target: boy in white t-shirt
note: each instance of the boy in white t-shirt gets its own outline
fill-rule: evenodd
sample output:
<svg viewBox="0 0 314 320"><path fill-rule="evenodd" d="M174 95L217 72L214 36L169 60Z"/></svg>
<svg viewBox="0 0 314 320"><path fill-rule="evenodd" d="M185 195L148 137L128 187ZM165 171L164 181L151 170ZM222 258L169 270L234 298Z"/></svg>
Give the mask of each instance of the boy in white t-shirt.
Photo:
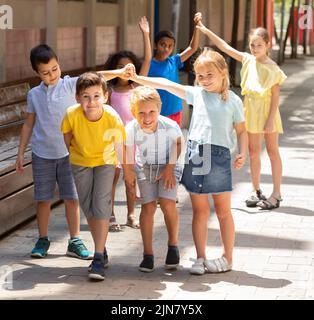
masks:
<svg viewBox="0 0 314 320"><path fill-rule="evenodd" d="M168 250L165 265L166 269L175 269L179 264L179 251L177 245L178 240L179 220L176 204L177 187L182 174L182 169L177 160L181 151L181 145L182 133L177 123L170 119L160 115L161 105L160 97L157 91L151 87L141 86L133 90L131 98L131 110L135 119L126 126L126 132L127 138L126 145L128 166L134 171L134 180L129 182L133 187L135 198L135 176L136 176L142 200L140 219L140 225L144 248L144 257L138 269L144 272L152 272L154 269L154 260L152 240L153 238L153 228L154 216L157 206L157 200L160 200L160 207L164 215L164 218L168 233ZM134 151L136 145L136 154Z"/></svg>

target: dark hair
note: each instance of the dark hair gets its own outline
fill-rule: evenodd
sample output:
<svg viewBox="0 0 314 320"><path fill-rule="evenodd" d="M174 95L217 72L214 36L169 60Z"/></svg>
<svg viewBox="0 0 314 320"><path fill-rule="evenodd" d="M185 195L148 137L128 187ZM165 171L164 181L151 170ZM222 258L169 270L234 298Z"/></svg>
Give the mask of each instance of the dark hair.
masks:
<svg viewBox="0 0 314 320"><path fill-rule="evenodd" d="M105 79L100 73L92 72L86 72L81 75L78 79L76 85L76 94L78 95L84 90L90 87L95 86L101 86L104 94L107 92L107 84Z"/></svg>
<svg viewBox="0 0 314 320"><path fill-rule="evenodd" d="M117 67L119 60L123 58L127 58L131 60L131 61L135 67L137 75L140 71L141 65L141 63L139 59L133 52L125 50L115 53L110 55L105 63L104 70L112 70L117 69ZM116 85L118 81L118 78L115 78L109 81L110 86L111 85ZM129 80L130 85L134 81Z"/></svg>
<svg viewBox="0 0 314 320"><path fill-rule="evenodd" d="M32 67L34 71L38 72L38 65L42 63L45 64L49 63L50 60L54 58L58 61L58 58L54 51L49 46L45 44L41 44L31 49L30 54L30 59Z"/></svg>
<svg viewBox="0 0 314 320"><path fill-rule="evenodd" d="M155 35L154 42L156 46L160 40L165 37L168 38L172 39L175 43L176 41L175 37L172 31L166 30L164 30L159 32Z"/></svg>

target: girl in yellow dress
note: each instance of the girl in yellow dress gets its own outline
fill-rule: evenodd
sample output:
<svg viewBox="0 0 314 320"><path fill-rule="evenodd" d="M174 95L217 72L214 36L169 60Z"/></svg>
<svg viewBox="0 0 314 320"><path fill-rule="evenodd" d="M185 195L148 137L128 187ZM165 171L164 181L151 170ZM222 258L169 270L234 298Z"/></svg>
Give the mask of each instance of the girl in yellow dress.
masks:
<svg viewBox="0 0 314 320"><path fill-rule="evenodd" d="M233 58L242 63L241 80L242 95L244 96L244 109L249 140L249 146L251 177L254 190L246 201L247 207L259 207L264 210L278 208L282 199L280 190L282 174L282 163L279 151L278 137L283 131L279 110L279 102L280 86L287 77L272 59L267 55L271 45L269 35L266 29L262 28L258 28L251 31L249 39L249 45L251 54L239 51L233 48L207 28L200 21L197 26L204 34L208 36L215 46ZM263 138L264 138L267 152L271 162L273 185L273 191L268 199L263 195L260 186L260 179L261 165L260 156Z"/></svg>

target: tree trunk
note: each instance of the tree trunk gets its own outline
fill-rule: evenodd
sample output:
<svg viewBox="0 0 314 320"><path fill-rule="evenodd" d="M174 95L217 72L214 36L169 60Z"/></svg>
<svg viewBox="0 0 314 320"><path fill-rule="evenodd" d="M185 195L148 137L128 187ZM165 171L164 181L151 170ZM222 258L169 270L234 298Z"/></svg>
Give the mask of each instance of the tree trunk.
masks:
<svg viewBox="0 0 314 320"><path fill-rule="evenodd" d="M278 53L277 62L280 66L281 65L284 59L284 47L283 30L284 25L285 9L285 0L282 0L281 3L281 21L280 28L279 45L279 49Z"/></svg>
<svg viewBox="0 0 314 320"><path fill-rule="evenodd" d="M267 1L269 0L264 0L263 5L263 26L266 30L267 28Z"/></svg>
<svg viewBox="0 0 314 320"><path fill-rule="evenodd" d="M191 39L194 31L194 16L196 12L197 8L197 0L189 0L189 10L190 14L189 29L189 39ZM187 66L188 76L188 84L192 86L194 85L195 78L192 65L190 61L191 61L189 58L188 68Z"/></svg>
<svg viewBox="0 0 314 320"><path fill-rule="evenodd" d="M303 33L303 54L306 55L307 53L307 42L308 32L307 28L304 28ZM310 6L310 0L305 0L305 3L304 4L308 6L309 4Z"/></svg>
<svg viewBox="0 0 314 320"><path fill-rule="evenodd" d="M246 3L245 16L244 33L243 50L241 51L246 51L249 35L250 30L251 14L252 1L251 0L247 0Z"/></svg>
<svg viewBox="0 0 314 320"><path fill-rule="evenodd" d="M231 45L233 48L237 49L238 39L238 34L239 16L240 4L240 0L234 0L233 20L232 32L232 36ZM231 59L230 66L230 79L233 85L236 85L236 70L237 62L235 59Z"/></svg>

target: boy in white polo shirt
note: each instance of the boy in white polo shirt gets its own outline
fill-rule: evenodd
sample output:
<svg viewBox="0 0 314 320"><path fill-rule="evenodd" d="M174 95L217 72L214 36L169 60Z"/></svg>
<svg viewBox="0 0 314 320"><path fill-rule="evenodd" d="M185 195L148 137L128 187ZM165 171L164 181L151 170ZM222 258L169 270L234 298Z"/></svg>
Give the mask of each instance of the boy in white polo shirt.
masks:
<svg viewBox="0 0 314 320"><path fill-rule="evenodd" d="M16 171L22 174L25 150L31 137L32 151L32 163L35 199L37 203L37 218L39 233L39 238L31 253L31 257L42 258L46 256L50 245L48 234L48 225L51 208L51 201L54 196L55 185L58 183L60 199L64 200L70 237L67 250L67 255L83 259L92 259L91 255L79 237L80 227L80 214L77 194L69 162L68 150L65 145L60 128L61 122L68 107L76 103L75 94L75 89L77 78L72 78L68 76L61 78L61 72L57 56L51 48L45 44L34 47L31 51L30 56L32 67L42 81L40 85L30 90L27 99L27 116L21 132L20 144L16 162ZM109 80L119 75L124 69L103 72L105 77Z"/></svg>
<svg viewBox="0 0 314 320"><path fill-rule="evenodd" d="M176 207L177 188L182 174L182 168L177 160L181 152L181 141L183 137L179 125L174 121L166 117L160 115L161 105L161 100L157 91L151 87L145 86L140 86L133 90L131 98L131 110L135 119L126 126L127 141L126 139L126 148L128 156L129 168L133 169L137 176L137 180L142 200L140 219L140 226L143 243L143 259L139 266L139 270L143 272L152 272L154 268L153 239L153 231L154 215L156 211L158 199L163 213L168 233L168 249L165 264L165 269L176 269L179 264L180 259L178 246L179 216ZM135 184L133 180L133 194L135 194ZM136 152L134 156L134 146L136 146Z"/></svg>

